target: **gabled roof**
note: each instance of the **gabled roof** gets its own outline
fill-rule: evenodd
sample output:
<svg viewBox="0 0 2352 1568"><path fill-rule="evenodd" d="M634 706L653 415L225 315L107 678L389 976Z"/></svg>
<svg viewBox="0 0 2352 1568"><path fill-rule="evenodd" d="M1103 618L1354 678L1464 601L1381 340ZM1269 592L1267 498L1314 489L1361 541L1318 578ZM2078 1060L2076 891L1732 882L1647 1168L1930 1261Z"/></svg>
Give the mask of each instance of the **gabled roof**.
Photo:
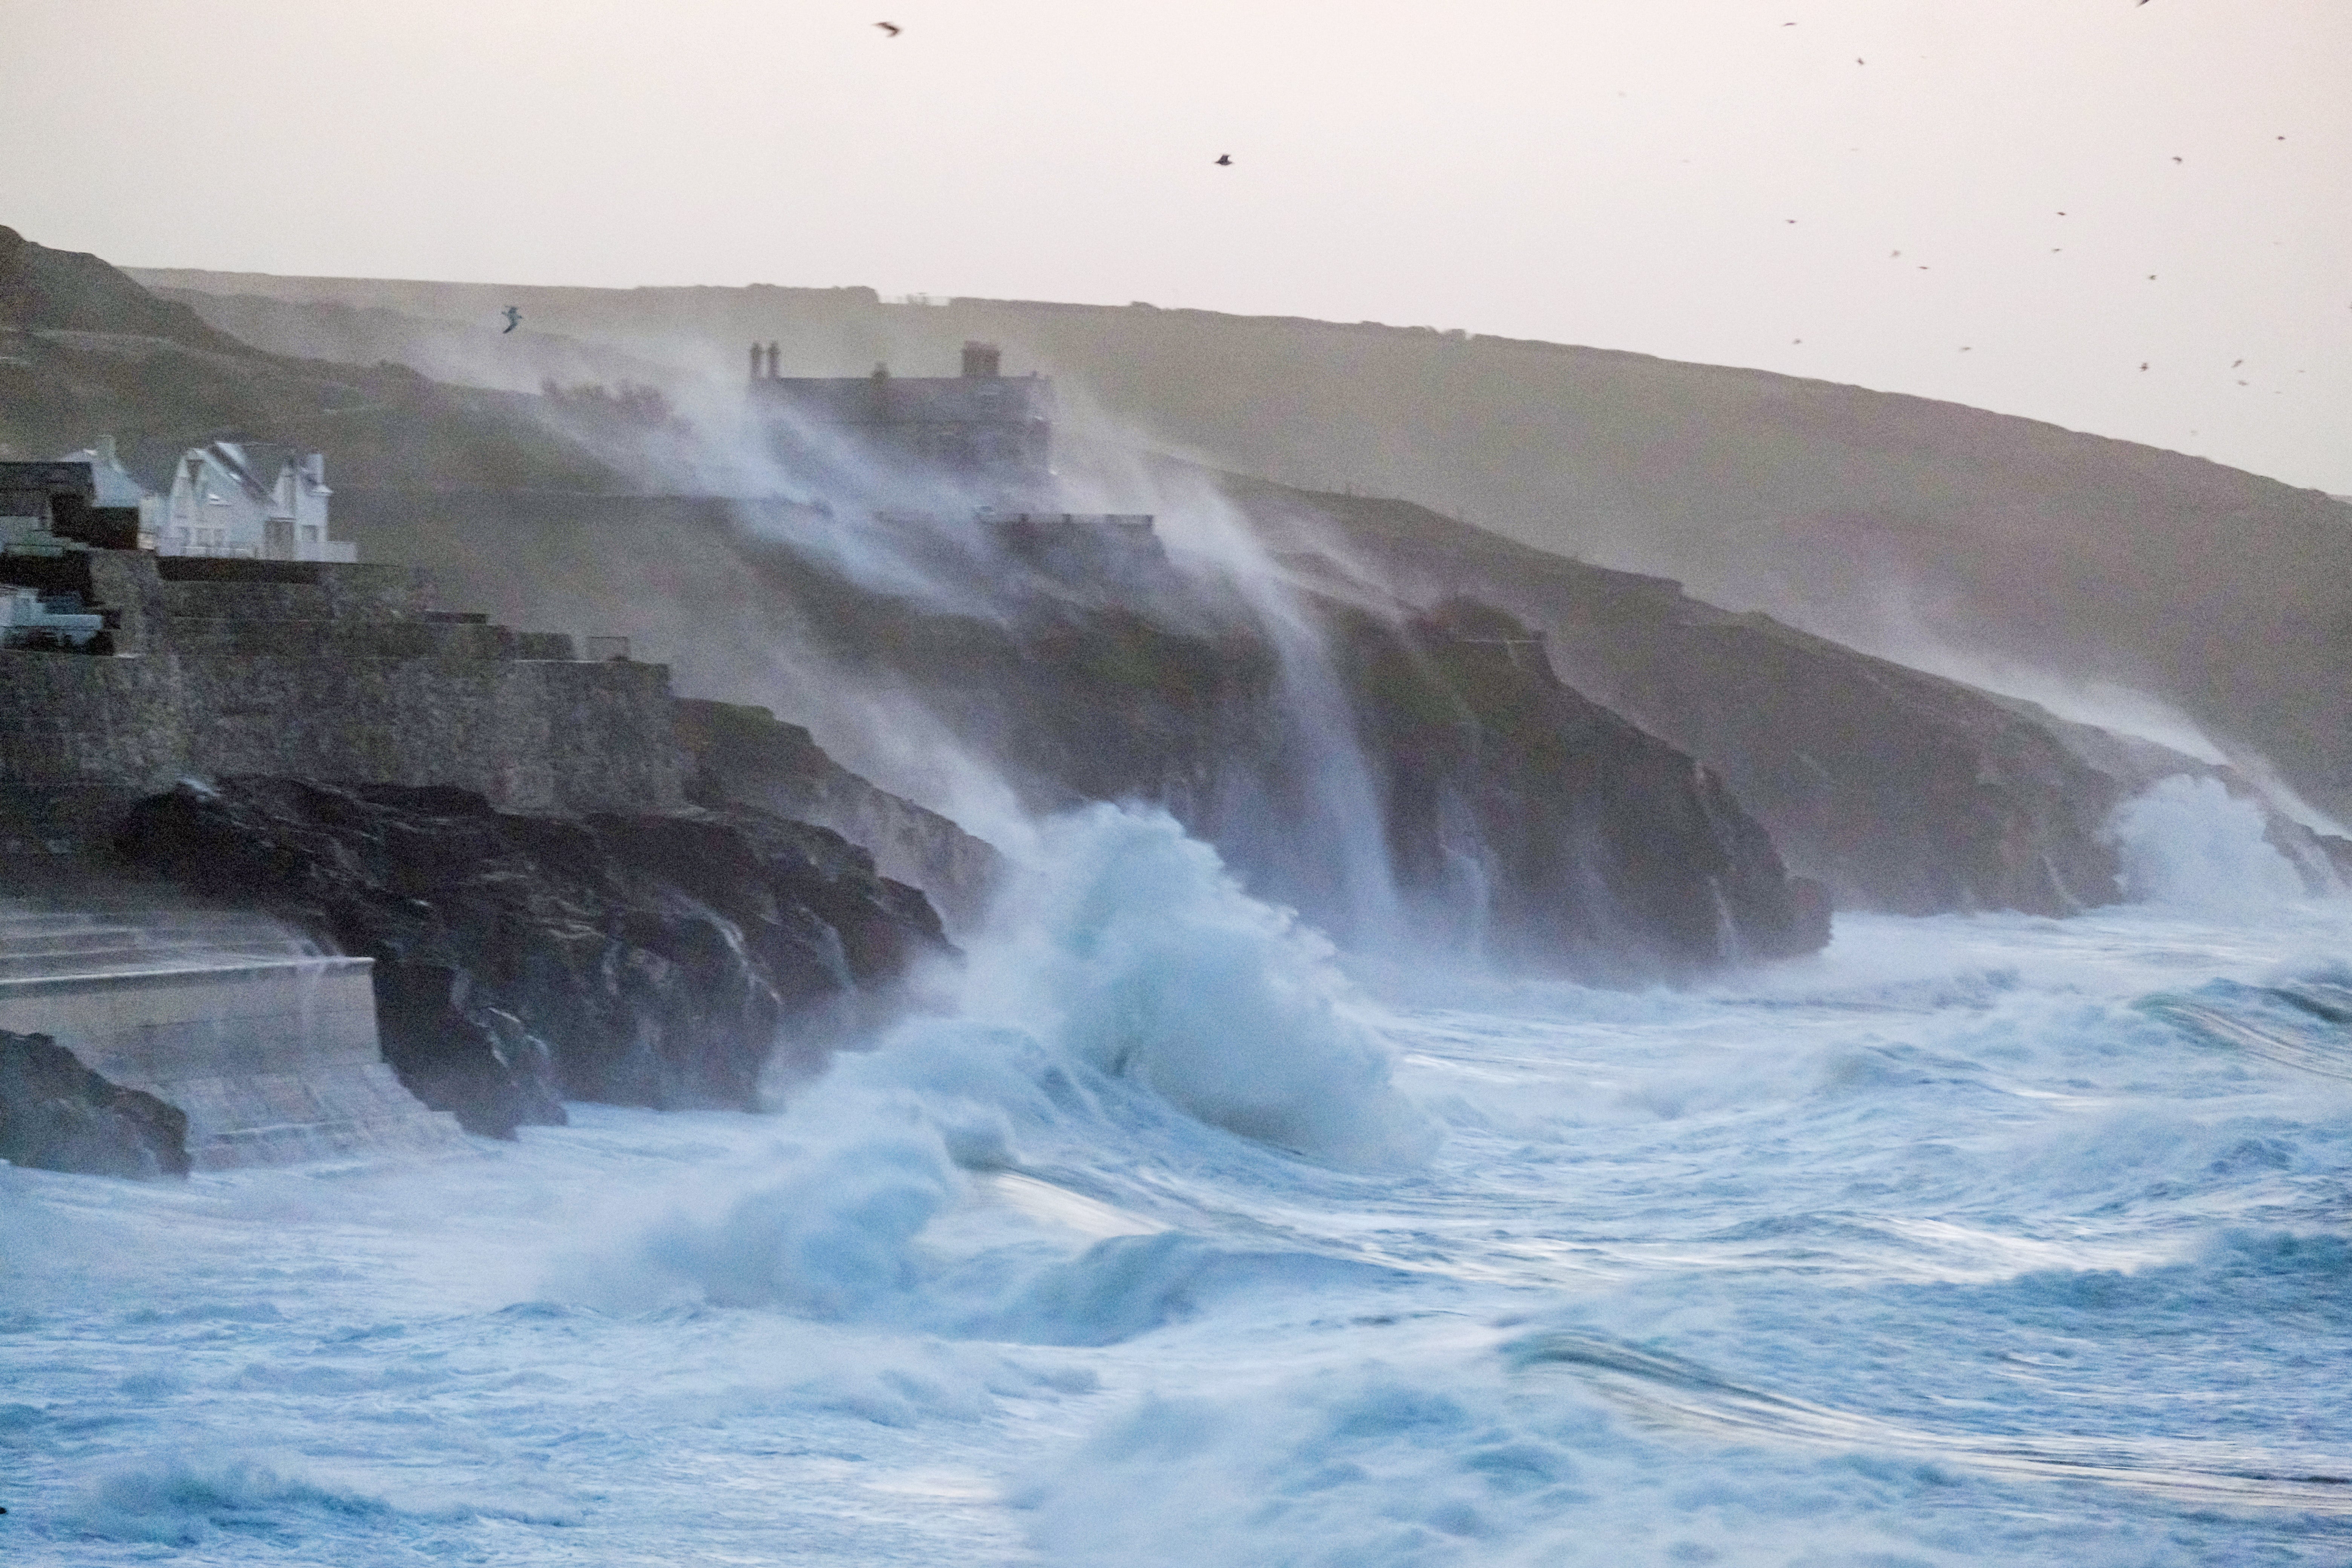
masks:
<svg viewBox="0 0 2352 1568"><path fill-rule="evenodd" d="M89 464L93 476L95 487L95 505L101 507L129 507L137 505L152 492L140 478L130 471L118 458L110 461L95 447L64 455L61 461Z"/></svg>

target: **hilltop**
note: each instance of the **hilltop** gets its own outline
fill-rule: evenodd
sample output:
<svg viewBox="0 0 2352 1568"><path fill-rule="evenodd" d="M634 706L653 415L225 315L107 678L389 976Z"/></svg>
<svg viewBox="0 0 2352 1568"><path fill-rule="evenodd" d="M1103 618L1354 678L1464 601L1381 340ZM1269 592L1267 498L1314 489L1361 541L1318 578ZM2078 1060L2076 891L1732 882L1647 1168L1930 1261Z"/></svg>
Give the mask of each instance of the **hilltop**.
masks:
<svg viewBox="0 0 2352 1568"><path fill-rule="evenodd" d="M256 433L293 447L332 453L335 481L414 484L428 474L442 483L596 490L616 488L619 478L583 447L527 416L528 397L436 383L399 363L348 364L270 353L211 327L185 305L156 298L94 255L50 249L0 226L0 458L37 458L88 446L99 434L115 434L127 462L153 486L179 452L215 437Z"/></svg>

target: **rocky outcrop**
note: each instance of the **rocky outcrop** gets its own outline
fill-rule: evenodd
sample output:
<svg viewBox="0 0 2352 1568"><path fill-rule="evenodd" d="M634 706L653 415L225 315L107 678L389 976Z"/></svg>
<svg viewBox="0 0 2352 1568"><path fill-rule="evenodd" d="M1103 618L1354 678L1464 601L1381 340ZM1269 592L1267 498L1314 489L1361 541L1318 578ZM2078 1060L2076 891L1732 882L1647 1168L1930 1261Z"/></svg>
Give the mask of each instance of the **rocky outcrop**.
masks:
<svg viewBox="0 0 2352 1568"><path fill-rule="evenodd" d="M813 1072L828 1049L875 1017L918 959L948 952L937 916L917 890L876 876L871 858L834 833L745 809L557 818L498 812L478 796L452 789L338 788L271 778L231 778L146 799L131 810L114 841L120 858L196 892L262 906L345 953L373 958L383 1056L413 1094L476 1131L509 1136L519 1123L561 1123L567 1098L661 1108L757 1106L764 1072Z"/></svg>
<svg viewBox="0 0 2352 1568"><path fill-rule="evenodd" d="M143 1179L187 1176L191 1165L186 1147L187 1118L181 1110L149 1094L110 1082L46 1035L0 1032L0 1158L17 1165L62 1172Z"/></svg>
<svg viewBox="0 0 2352 1568"><path fill-rule="evenodd" d="M1005 870L1002 855L945 816L881 789L832 759L803 726L780 721L763 707L684 699L676 704L677 733L691 769L685 790L690 801L713 808L737 804L829 829L871 852L879 873L923 890L955 931L974 930Z"/></svg>
<svg viewBox="0 0 2352 1568"><path fill-rule="evenodd" d="M1400 638L1375 622L1358 621L1343 644L1372 753L1385 761L1388 829L1402 881L1413 888L1459 887L1496 957L1602 976L1685 973L1723 963L1812 952L1829 940L1828 896L1818 884L1789 878L1767 833L1738 807L1715 775L1686 755L1560 683L1529 628L1498 609L1457 598L1411 622Z"/></svg>
<svg viewBox="0 0 2352 1568"><path fill-rule="evenodd" d="M1390 697L1361 673L1380 661L1341 650L1389 648L1407 666L1424 659L1414 639L1445 639L1442 625L1411 633L1412 605L1347 584L1301 595L1283 635L1234 585L1171 561L1152 541L1108 537L1091 555L1009 548L989 538L931 539L919 575L955 588L946 604L845 579L836 552L793 544L838 537L840 521L786 505L510 495L338 491L366 552L422 565L450 595L520 620L607 626L671 666L683 690L756 692L778 711L804 715L837 755L857 744L857 727L908 704L963 753L994 769L1029 808L1046 812L1093 800L1159 802L1217 848L1254 889L1346 936L1369 859L1390 858L1404 871L1402 917L1419 931L1473 931L1514 952L1515 895L1499 882L1478 910L1463 907L1475 880L1427 814L1388 818L1391 783L1410 794L1416 762L1396 749L1414 727L1381 715ZM1680 775L1658 774L1674 826L1647 840L1648 876L1675 880L1711 907L1707 879L1756 822L1684 760ZM1727 947L1763 954L1821 934L1798 889L1782 928L1769 899L1753 905L1737 945L1694 922L1645 931L1657 903L1632 899L1630 961L1643 973L1679 973L1718 961ZM1635 770L1543 776L1540 747L1516 753L1498 741L1476 752L1524 770L1510 786L1530 800L1622 780L1626 802L1590 819L1612 830L1643 821ZM1540 937L1526 945L1527 963L1578 972L1595 950L1548 949ZM918 557L928 544L862 520L861 544ZM1535 869L1534 857L1505 857L1490 868L1506 879ZM773 734L780 773L793 774L792 746ZM1593 743L1614 745L1633 731L1592 728Z"/></svg>
<svg viewBox="0 0 2352 1568"><path fill-rule="evenodd" d="M1823 900L1789 878L1761 827L1691 758L1562 686L1527 629L1501 613L1465 602L1417 618L1397 604L1306 592L1294 596L1300 623L1284 631L1230 584L1178 572L1139 535L1119 544L1137 559L1057 575L1053 562L979 554L954 575L991 591L990 615L950 613L850 585L813 561L776 544L746 549L811 639L852 679L910 696L1043 810L1090 800L1157 802L1216 846L1256 893L1293 905L1347 940L1379 940L1381 910L1426 940L1466 939L1517 966L1615 982L1680 976L1741 959L1812 951L1828 938Z"/></svg>
<svg viewBox="0 0 2352 1568"><path fill-rule="evenodd" d="M2058 916L2121 899L2118 855L2106 828L2115 806L2158 777L2211 769L2165 746L2058 720L2044 710L1861 653L1759 616L1733 614L1686 596L1674 582L1612 571L1543 552L1402 501L1314 494L1235 479L1228 489L1271 542L1336 574L1370 575L1410 598L1470 592L1506 607L1546 634L1551 659L1576 688L1704 763L1763 824L1792 869L1826 884L1839 907L1908 914L2001 909ZM2315 883L2330 854L2307 830L2275 816L2273 836Z"/></svg>

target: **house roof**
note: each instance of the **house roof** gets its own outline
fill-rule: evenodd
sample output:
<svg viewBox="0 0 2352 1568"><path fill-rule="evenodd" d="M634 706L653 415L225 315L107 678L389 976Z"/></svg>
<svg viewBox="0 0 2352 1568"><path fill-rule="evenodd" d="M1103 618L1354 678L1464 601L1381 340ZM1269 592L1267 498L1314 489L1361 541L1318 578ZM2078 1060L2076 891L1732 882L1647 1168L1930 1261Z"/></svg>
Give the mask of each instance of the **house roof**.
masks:
<svg viewBox="0 0 2352 1568"><path fill-rule="evenodd" d="M94 479L95 505L101 507L135 507L152 491L116 458L110 461L93 447L65 455L61 461L89 464Z"/></svg>

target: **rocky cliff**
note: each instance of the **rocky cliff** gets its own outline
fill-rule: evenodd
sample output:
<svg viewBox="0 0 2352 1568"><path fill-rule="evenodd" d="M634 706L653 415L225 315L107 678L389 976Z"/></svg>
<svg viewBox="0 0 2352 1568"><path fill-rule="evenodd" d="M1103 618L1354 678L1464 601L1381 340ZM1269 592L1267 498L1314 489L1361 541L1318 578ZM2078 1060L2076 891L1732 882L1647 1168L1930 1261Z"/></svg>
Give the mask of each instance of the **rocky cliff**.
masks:
<svg viewBox="0 0 2352 1568"><path fill-rule="evenodd" d="M927 956L948 952L937 916L916 890L877 876L866 854L828 832L745 809L561 818L498 812L478 796L451 789L337 788L278 779L242 778L183 787L138 804L121 826L114 848L127 865L209 897L264 907L343 952L374 959L378 1023L386 1058L413 1094L479 1132L508 1135L521 1122L562 1122L563 1099L665 1107L758 1105L763 1072L808 1073Z"/></svg>
<svg viewBox="0 0 2352 1568"><path fill-rule="evenodd" d="M1691 598L1673 581L1617 572L1547 553L1405 502L1321 494L1227 478L1223 486L1273 547L1315 560L1330 574L1370 577L1412 599L1467 592L1493 600L1546 633L1552 659L1577 688L1705 763L1765 826L1793 869L1827 883L1840 907L1912 914L1993 908L2058 916L2120 899L2117 852L2105 829L2116 805L2157 779L2173 773L2227 773L2156 743L2062 721L2042 709L1861 653L1756 614L1736 615ZM2273 812L2271 834L2317 888L2328 885L2337 854L2307 829Z"/></svg>
<svg viewBox="0 0 2352 1568"><path fill-rule="evenodd" d="M2340 817L2352 817L2352 684L2346 679L2352 611L2352 527L2329 497L2189 456L1952 404L1769 373L1568 345L1402 327L1125 307L960 298L940 308L886 304L869 289L543 288L226 274L140 273L222 321L209 293L404 311L410 344L372 335L367 353L410 363L432 325L482 319L510 300L579 353L621 349L688 365L755 339L782 341L789 374L830 374L875 362L950 363L964 338L984 338L1084 385L1112 423L1165 448L1206 454L1220 467L1310 489L1400 496L1476 520L1528 546L1678 578L1701 600L1766 609L1780 622L1902 659L1907 645L1883 612L1896 602L1942 644L2056 674L2144 689L2182 710L2218 740L2266 755L2300 793Z"/></svg>
<svg viewBox="0 0 2352 1568"><path fill-rule="evenodd" d="M1501 610L1457 598L1408 622L1400 637L1370 618L1354 618L1343 633L1347 670L1373 754L1383 761L1388 831L1402 883L1416 889L1457 886L1489 952L1519 964L1601 975L1687 972L1738 961L1788 956L1818 949L1830 937L1827 892L1816 883L1789 878L1769 837L1704 765L1560 682L1530 629Z"/></svg>
<svg viewBox="0 0 2352 1568"><path fill-rule="evenodd" d="M1398 604L1298 590L1271 610L1233 582L1171 562L1151 536L1104 533L1082 551L997 550L983 539L944 578L987 588L970 611L858 587L806 553L770 541L740 545L761 580L845 679L909 697L1043 810L1090 799L1158 802L1220 849L1253 887L1351 940L1378 941L1385 919L1430 940L1466 939L1522 967L1617 981L1685 974L1731 961L1810 951L1828 939L1825 907L1814 890L1792 884L1765 833L1704 767L1560 684L1528 630L1499 611L1463 602L1421 616Z"/></svg>
<svg viewBox="0 0 2352 1568"><path fill-rule="evenodd" d="M1419 612L1395 596L1307 584L1286 647L1232 582L1172 563L1151 540L1089 552L899 539L861 525L859 543L927 557L918 578L950 589L897 593L845 575L837 521L767 501L339 490L339 512L372 558L415 563L455 595L526 622L594 625L630 636L633 649L670 665L680 690L751 701L805 721L824 748L898 795L939 804L859 727L923 720L925 756L961 752L1000 771L1033 809L1132 798L1161 802L1220 847L1256 889L1343 926L1363 889L1365 858L1386 856L1404 869L1404 919L1460 932L1480 925L1462 902L1482 871L1449 856L1436 816L1408 811L1391 824L1383 805L1392 777L1410 794L1412 759L1370 747L1356 780L1344 778L1353 739L1412 732L1380 718L1389 696L1369 679L1379 647L1418 664ZM1717 932L1643 934L1632 963L1650 973L1714 962L1725 945ZM1704 896L1722 847L1670 833L1654 841L1660 875ZM1790 940L1760 904L1741 952L1771 952ZM1685 763L1668 815L1696 821L1701 782ZM1602 768L1587 783L1642 799L1634 773ZM1786 931L1819 931L1798 891ZM1555 782L1529 770L1515 786L1538 801ZM1716 819L1726 833L1751 816L1737 806ZM1540 961L1573 968L1593 955L1551 953ZM1596 819L1620 826L1639 817L1632 807Z"/></svg>
<svg viewBox="0 0 2352 1568"><path fill-rule="evenodd" d="M803 726L780 721L765 708L684 699L677 703L677 734L691 768L686 787L688 798L706 806L746 805L833 831L872 853L879 874L921 889L938 907L950 930L975 930L1006 868L998 851L942 816L880 789L828 756Z"/></svg>

